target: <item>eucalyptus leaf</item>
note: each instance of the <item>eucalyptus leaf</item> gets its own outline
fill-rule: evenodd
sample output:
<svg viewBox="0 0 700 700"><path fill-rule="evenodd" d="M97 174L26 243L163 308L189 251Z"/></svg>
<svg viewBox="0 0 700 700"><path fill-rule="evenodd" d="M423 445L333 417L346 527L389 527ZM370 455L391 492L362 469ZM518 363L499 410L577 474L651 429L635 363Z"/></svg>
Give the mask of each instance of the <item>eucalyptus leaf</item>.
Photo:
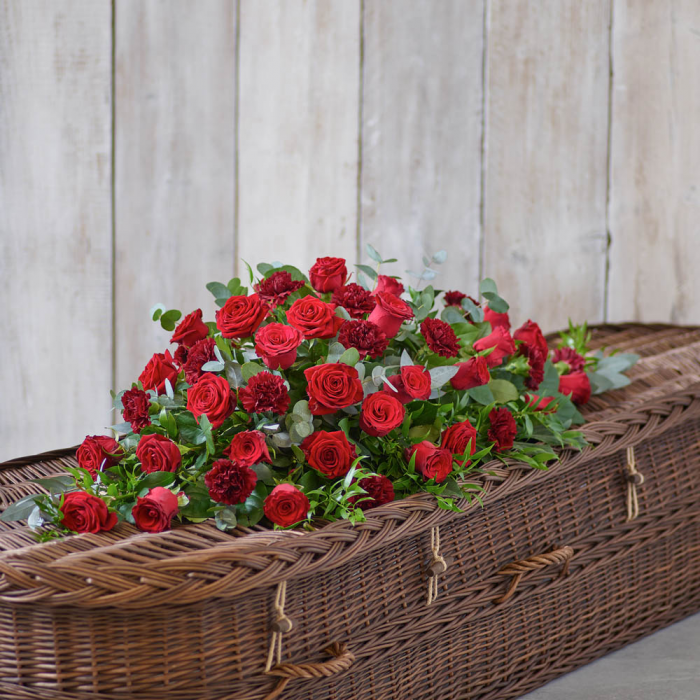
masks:
<svg viewBox="0 0 700 700"><path fill-rule="evenodd" d="M447 259L447 250L440 250L432 256L432 261L437 264L443 264Z"/></svg>
<svg viewBox="0 0 700 700"><path fill-rule="evenodd" d="M215 299L219 300L220 299L226 300L232 296L230 289L222 283L218 282L211 282L206 284L207 290L211 292Z"/></svg>
<svg viewBox="0 0 700 700"><path fill-rule="evenodd" d="M272 471L268 465L263 463L257 463L250 467L257 475L259 480L268 485L274 485L274 479Z"/></svg>
<svg viewBox="0 0 700 700"><path fill-rule="evenodd" d="M282 432L272 435L272 441L275 446L279 448L287 448L291 447L292 443L290 436L287 432Z"/></svg>
<svg viewBox="0 0 700 700"><path fill-rule="evenodd" d="M260 372L264 371L264 367L254 362L247 362L242 365L241 370L242 376L244 381L248 382L251 378Z"/></svg>
<svg viewBox="0 0 700 700"><path fill-rule="evenodd" d="M402 352L400 360L400 366L402 367L413 366L413 361L408 353L405 348Z"/></svg>
<svg viewBox="0 0 700 700"><path fill-rule="evenodd" d="M341 356L345 353L346 349L341 343L335 342L330 345L328 354L327 359L327 363L334 363L338 362Z"/></svg>
<svg viewBox="0 0 700 700"><path fill-rule="evenodd" d="M162 328L168 331L173 331L177 322L182 316L181 312L178 310L168 310L163 313L160 317L160 322Z"/></svg>
<svg viewBox="0 0 700 700"><path fill-rule="evenodd" d="M225 364L225 375L229 384L232 389L236 390L244 386L244 380L241 366L238 362L226 361Z"/></svg>
<svg viewBox="0 0 700 700"><path fill-rule="evenodd" d="M474 323L479 323L483 322L484 318L484 313L483 309L475 304L469 297L464 297L461 302L461 306L469 315L471 319Z"/></svg>
<svg viewBox="0 0 700 700"><path fill-rule="evenodd" d="M215 523L218 530L227 531L234 529L237 524L236 508L229 506L216 512L215 517Z"/></svg>
<svg viewBox="0 0 700 700"><path fill-rule="evenodd" d="M149 313L153 321L158 321L162 313L166 311L166 307L161 303L157 303L150 309Z"/></svg>
<svg viewBox="0 0 700 700"><path fill-rule="evenodd" d="M435 367L429 370L431 378L431 388L436 389L441 387L452 379L458 373L459 369L456 365L449 365L447 366L443 366Z"/></svg>
<svg viewBox="0 0 700 700"><path fill-rule="evenodd" d="M208 361L202 365L201 370L209 372L219 372L225 370L225 363L218 361Z"/></svg>
<svg viewBox="0 0 700 700"><path fill-rule="evenodd" d="M356 264L355 266L365 274L372 280L377 280L378 274L375 269L367 265Z"/></svg>
<svg viewBox="0 0 700 700"><path fill-rule="evenodd" d="M474 387L468 390L468 395L475 401L483 405L489 405L495 402L494 397L488 384L485 385Z"/></svg>
<svg viewBox="0 0 700 700"><path fill-rule="evenodd" d="M506 403L510 401L516 401L519 397L519 393L517 387L512 383L503 379L492 379L488 385L492 393L496 403Z"/></svg>
<svg viewBox="0 0 700 700"><path fill-rule="evenodd" d="M366 248L367 253L374 261L378 263L382 263L383 261L380 254L376 250L371 244L367 243Z"/></svg>
<svg viewBox="0 0 700 700"><path fill-rule="evenodd" d="M447 306L441 313L441 319L449 324L459 324L465 322L464 314L462 313L456 308L452 306Z"/></svg>
<svg viewBox="0 0 700 700"><path fill-rule="evenodd" d="M7 507L0 516L0 520L4 522L9 522L27 519L37 505L35 498L36 499L40 497L40 494L29 494Z"/></svg>
<svg viewBox="0 0 700 700"><path fill-rule="evenodd" d="M66 475L59 475L51 477L44 477L30 480L40 485L52 494L58 494L75 489L76 488L74 476Z"/></svg>
<svg viewBox="0 0 700 700"><path fill-rule="evenodd" d="M339 357L338 362L348 365L352 367L359 362L360 358L359 352L356 348L352 347L344 351L344 353Z"/></svg>

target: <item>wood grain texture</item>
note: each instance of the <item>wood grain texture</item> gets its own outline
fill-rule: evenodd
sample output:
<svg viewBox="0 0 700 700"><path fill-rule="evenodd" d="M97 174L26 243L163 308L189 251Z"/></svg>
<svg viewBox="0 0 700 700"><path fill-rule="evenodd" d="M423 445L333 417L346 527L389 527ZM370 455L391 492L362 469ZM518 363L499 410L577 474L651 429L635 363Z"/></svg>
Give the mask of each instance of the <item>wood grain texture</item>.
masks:
<svg viewBox="0 0 700 700"><path fill-rule="evenodd" d="M168 346L169 335L149 319L148 311L156 301L187 313L201 306L206 320L213 320L216 307L204 284L213 280L227 282L234 272L234 189L235 4L229 0L148 0L122 0L116 5L116 323L117 331L116 374L118 387L130 386L152 354Z"/></svg>
<svg viewBox="0 0 700 700"><path fill-rule="evenodd" d="M503 295L511 304L513 321L519 325L532 314L547 331L565 326L568 318L595 322L603 319L606 248L606 211L610 0L543 0L537 3L491 2L488 20L487 115L484 215L485 224L484 275L495 278Z"/></svg>
<svg viewBox="0 0 700 700"><path fill-rule="evenodd" d="M621 0L615 4L613 57L614 75L611 168L610 222L611 238L608 309L610 320L630 319L700 323L700 132L700 6L695 0L650 0L644 3Z"/></svg>
<svg viewBox="0 0 700 700"><path fill-rule="evenodd" d="M0 1L0 310L0 387L0 460L77 443L88 433L100 433L110 422L111 341L110 96L111 12L109 0L47 2L42 0Z"/></svg>
<svg viewBox="0 0 700 700"><path fill-rule="evenodd" d="M317 256L336 255L355 261L356 239L358 144L360 0L284 0L242 0L240 13L239 204L239 256L254 265L261 261L281 260L307 269Z"/></svg>
<svg viewBox="0 0 700 700"><path fill-rule="evenodd" d="M371 243L386 257L398 257L400 262L386 269L406 278L405 269L423 270L422 256L445 248L450 255L433 284L442 288L456 288L474 294L478 288L480 223L479 219L482 119L483 3L445 0L438 6L418 0L380 0L367 2L364 17L364 90L362 134L361 238L363 258L365 242Z"/></svg>

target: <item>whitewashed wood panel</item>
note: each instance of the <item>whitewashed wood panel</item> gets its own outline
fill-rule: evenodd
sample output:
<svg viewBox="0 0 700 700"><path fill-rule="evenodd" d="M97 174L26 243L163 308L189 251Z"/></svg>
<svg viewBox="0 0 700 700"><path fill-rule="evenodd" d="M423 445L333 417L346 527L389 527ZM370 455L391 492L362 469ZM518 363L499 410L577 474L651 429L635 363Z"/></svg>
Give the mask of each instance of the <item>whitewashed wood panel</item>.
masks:
<svg viewBox="0 0 700 700"><path fill-rule="evenodd" d="M46 0L0 1L0 318L0 460L74 444L88 433L100 433L110 423L111 343L110 105L111 3L107 0L50 2Z"/></svg>
<svg viewBox="0 0 700 700"><path fill-rule="evenodd" d="M450 254L434 284L443 288L456 288L474 294L478 287L480 223L480 191L482 112L483 3L443 0L438 4L412 0L370 0L365 3L364 28L361 219L362 256L366 258L364 243L370 242L386 257L398 257L400 262L386 269L405 278L405 269L422 271L422 256L445 248Z"/></svg>
<svg viewBox="0 0 700 700"><path fill-rule="evenodd" d="M700 4L695 0L649 0L643 3L621 0L615 3L613 56L614 76L611 166L609 316L611 320L670 321L680 323L700 323L700 131Z"/></svg>
<svg viewBox="0 0 700 700"><path fill-rule="evenodd" d="M355 262L356 243L360 30L360 0L241 0L240 22L239 189L238 249L240 257L254 265L261 261L281 260L307 269L318 255L338 255Z"/></svg>
<svg viewBox="0 0 700 700"><path fill-rule="evenodd" d="M234 271L234 178L235 4L230 0L120 0L116 6L116 319L117 331L116 374L118 387L130 386L152 354L167 347L169 335L149 319L148 311L156 301L186 313L201 306L207 320L213 320L215 307L205 284L211 280L227 281Z"/></svg>
<svg viewBox="0 0 700 700"><path fill-rule="evenodd" d="M491 2L487 25L487 129L486 133L484 274L496 279L504 297L511 302L513 320L518 323L532 316L548 331L565 325L569 316L576 320L601 321L604 313L609 65L609 0L541 0L537 2Z"/></svg>

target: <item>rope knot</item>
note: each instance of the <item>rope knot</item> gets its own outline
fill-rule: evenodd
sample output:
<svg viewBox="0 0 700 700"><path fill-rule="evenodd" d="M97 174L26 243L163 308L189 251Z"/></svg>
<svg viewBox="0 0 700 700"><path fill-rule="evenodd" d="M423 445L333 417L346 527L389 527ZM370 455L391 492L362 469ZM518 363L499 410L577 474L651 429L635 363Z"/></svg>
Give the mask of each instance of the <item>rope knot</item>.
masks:
<svg viewBox="0 0 700 700"><path fill-rule="evenodd" d="M428 592L427 605L429 605L437 598L439 590L438 585L438 579L440 575L444 574L448 567L447 563L440 553L440 535L439 526L436 526L431 529L431 545L432 559L429 565L430 575L428 583Z"/></svg>
<svg viewBox="0 0 700 700"><path fill-rule="evenodd" d="M630 521L635 519L639 514L639 504L637 490L637 486L641 486L645 481L644 475L639 472L636 467L636 460L634 451L634 447L627 447L627 463L624 469L625 478L627 483L627 520Z"/></svg>
<svg viewBox="0 0 700 700"><path fill-rule="evenodd" d="M286 581L282 581L278 585L274 606L276 614L276 620L271 624L272 636L265 671L269 672L272 667L275 656L277 665L281 665L282 647L282 638L284 633L290 632L293 628L293 621L284 613L284 608L286 600Z"/></svg>

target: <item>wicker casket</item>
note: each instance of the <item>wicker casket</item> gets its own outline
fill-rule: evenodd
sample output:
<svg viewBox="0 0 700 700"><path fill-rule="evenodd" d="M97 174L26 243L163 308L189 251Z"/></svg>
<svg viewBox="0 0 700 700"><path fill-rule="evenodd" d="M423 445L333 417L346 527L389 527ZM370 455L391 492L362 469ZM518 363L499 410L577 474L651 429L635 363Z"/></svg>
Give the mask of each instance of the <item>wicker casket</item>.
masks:
<svg viewBox="0 0 700 700"><path fill-rule="evenodd" d="M4 525L0 540L0 697L11 699L77 700L81 699L198 700L285 698L311 700L400 700L514 697L700 609L700 330L665 326L620 325L596 328L595 343L638 353L643 357L631 372L632 385L594 398L586 407L588 450L568 453L546 472L493 462L483 477L485 507L471 506L462 514L440 510L432 496L420 495L373 510L364 524L337 522L313 532L249 530L222 533L206 522L158 534L142 534L125 524L110 533L77 536L39 544L24 525ZM73 460L69 450L3 463L0 473L2 506L31 491L27 480L56 473Z"/></svg>

